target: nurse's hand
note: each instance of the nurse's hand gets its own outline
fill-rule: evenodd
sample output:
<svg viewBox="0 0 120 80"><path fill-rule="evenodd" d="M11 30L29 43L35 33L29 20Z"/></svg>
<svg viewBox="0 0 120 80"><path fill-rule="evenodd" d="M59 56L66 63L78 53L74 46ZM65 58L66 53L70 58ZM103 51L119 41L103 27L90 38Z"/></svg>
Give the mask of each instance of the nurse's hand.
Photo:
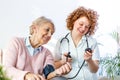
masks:
<svg viewBox="0 0 120 80"><path fill-rule="evenodd" d="M70 63L69 62L65 62L67 63L63 65L59 68L55 70L56 74L61 75L62 75L66 74L70 72L72 68Z"/></svg>
<svg viewBox="0 0 120 80"><path fill-rule="evenodd" d="M64 64L67 62L72 62L72 57L68 57L68 53L64 53L62 56L62 58L61 63Z"/></svg>
<svg viewBox="0 0 120 80"><path fill-rule="evenodd" d="M90 51L85 51L84 56L84 60L87 61L91 59L92 59L92 55L93 51L89 52Z"/></svg>

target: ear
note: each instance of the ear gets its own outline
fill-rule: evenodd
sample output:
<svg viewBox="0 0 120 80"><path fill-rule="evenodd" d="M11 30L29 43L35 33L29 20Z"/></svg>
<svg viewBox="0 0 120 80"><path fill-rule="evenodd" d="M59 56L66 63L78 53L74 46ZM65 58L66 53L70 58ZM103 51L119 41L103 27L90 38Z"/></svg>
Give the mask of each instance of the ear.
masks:
<svg viewBox="0 0 120 80"><path fill-rule="evenodd" d="M37 31L38 30L36 25L32 25L32 29L33 33L36 33Z"/></svg>

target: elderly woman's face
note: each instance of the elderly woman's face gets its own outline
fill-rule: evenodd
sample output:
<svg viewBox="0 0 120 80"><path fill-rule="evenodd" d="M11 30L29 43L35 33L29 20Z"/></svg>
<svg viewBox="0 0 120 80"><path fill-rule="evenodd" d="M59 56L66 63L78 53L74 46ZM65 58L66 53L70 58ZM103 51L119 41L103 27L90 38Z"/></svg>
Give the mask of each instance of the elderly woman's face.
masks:
<svg viewBox="0 0 120 80"><path fill-rule="evenodd" d="M53 34L55 29L54 28L52 24L50 23L45 23L37 27L36 32L36 38L35 38L38 44L38 45L42 45L47 43L51 38L51 37Z"/></svg>

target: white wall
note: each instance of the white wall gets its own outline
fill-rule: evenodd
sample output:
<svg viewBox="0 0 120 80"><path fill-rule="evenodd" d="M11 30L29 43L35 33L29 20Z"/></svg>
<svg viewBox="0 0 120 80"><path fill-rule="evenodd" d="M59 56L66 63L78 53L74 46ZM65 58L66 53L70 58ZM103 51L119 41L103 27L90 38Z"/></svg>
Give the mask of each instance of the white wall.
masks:
<svg viewBox="0 0 120 80"><path fill-rule="evenodd" d="M114 30L115 27L120 25L119 21L120 21L119 15L120 13L120 9L118 9L120 6L118 0L1 0L0 3L0 27L1 25L0 34L0 48L4 48L7 43L11 37L16 36L27 36L29 33L29 27L34 19L40 16L45 16L52 19L55 24L56 30L55 34L53 35L53 39L54 41L51 43L53 43L56 41L54 39L58 39L59 37L60 36L66 33L67 33L66 25L65 20L68 14L74 10L77 7L81 5L85 6L89 8L95 9L99 14L99 28L96 33L97 38L98 37L98 41L105 45L104 46L100 46L101 56L105 55L107 53L112 53L115 51L116 47L116 43L111 38L108 34L109 33L113 30ZM99 37L98 36L100 35L104 35ZM111 47L111 45L113 46L115 47ZM50 44L51 45L47 47L49 47L52 45Z"/></svg>
<svg viewBox="0 0 120 80"><path fill-rule="evenodd" d="M1 25L0 34L0 38L1 36L0 43L0 48L3 48L7 43L11 37L16 36L27 36L29 32L29 26L30 26L32 21L38 17L41 16L45 16L52 19L55 24L56 29L56 33L53 36L53 37L58 38L58 34L61 35L64 33L66 33L65 22L65 18L66 18L68 13L77 6L77 4L78 0L74 1L76 0L1 0L0 3L0 27Z"/></svg>

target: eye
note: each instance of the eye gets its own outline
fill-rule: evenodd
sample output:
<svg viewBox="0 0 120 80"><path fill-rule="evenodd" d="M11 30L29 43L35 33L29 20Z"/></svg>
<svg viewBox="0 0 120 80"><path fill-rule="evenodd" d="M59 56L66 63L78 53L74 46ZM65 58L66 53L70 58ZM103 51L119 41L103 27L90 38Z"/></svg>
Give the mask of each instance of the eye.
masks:
<svg viewBox="0 0 120 80"><path fill-rule="evenodd" d="M81 26L83 26L83 24L81 23L78 24Z"/></svg>
<svg viewBox="0 0 120 80"><path fill-rule="evenodd" d="M53 35L53 32L50 34Z"/></svg>
<svg viewBox="0 0 120 80"><path fill-rule="evenodd" d="M49 28L45 30L48 32L51 30Z"/></svg>
<svg viewBox="0 0 120 80"><path fill-rule="evenodd" d="M50 28L47 28L46 31L48 34L50 31L51 34L52 36L54 32L53 30L52 32Z"/></svg>
<svg viewBox="0 0 120 80"><path fill-rule="evenodd" d="M91 26L87 26L85 27L89 29L90 27Z"/></svg>

